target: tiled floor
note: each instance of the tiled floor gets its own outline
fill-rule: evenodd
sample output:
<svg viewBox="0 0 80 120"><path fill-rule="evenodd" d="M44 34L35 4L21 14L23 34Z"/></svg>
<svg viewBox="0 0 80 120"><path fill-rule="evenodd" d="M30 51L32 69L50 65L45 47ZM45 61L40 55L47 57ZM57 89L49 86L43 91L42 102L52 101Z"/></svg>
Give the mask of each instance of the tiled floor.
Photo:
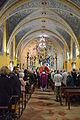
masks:
<svg viewBox="0 0 80 120"><path fill-rule="evenodd" d="M50 89L49 89L45 91L44 92L39 89L36 89L34 93L29 101L25 110L20 120L80 120L80 105L72 105L70 110L68 110L68 107L64 105L62 106L60 106L60 103L55 101L55 96L52 90Z"/></svg>

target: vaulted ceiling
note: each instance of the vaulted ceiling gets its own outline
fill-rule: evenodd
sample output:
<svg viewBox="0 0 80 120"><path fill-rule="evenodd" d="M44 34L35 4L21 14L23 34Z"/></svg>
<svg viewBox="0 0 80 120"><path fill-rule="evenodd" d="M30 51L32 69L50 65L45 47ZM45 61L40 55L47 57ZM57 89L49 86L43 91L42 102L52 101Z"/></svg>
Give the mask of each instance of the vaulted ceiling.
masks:
<svg viewBox="0 0 80 120"><path fill-rule="evenodd" d="M13 40L13 36L15 35L16 43L16 49L18 49L22 46L25 46L28 41L34 38L39 38L43 32L50 37L48 38L51 39L56 39L60 45L63 44L62 46L65 45L68 50L70 42L71 36L76 43L79 48L80 40L80 0L0 0L3 2L0 2L0 25L3 24L4 21L6 21L7 29L7 36L8 46L11 40Z"/></svg>

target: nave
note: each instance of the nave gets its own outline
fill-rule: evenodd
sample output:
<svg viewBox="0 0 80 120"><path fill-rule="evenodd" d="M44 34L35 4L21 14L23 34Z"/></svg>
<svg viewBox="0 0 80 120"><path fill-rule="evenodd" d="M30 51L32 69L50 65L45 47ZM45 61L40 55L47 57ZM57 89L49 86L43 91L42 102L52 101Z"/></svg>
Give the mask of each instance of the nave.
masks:
<svg viewBox="0 0 80 120"><path fill-rule="evenodd" d="M33 94L32 93L34 89L34 85L37 76L38 83L40 82L42 74L46 73L48 75L52 73L51 78L56 88L61 88L62 82L66 87L70 87L70 89L65 91L70 95L65 98L71 98L70 94L80 95L80 88L76 88L80 86L80 0L0 0L0 72L0 105L1 109L0 116L0 120L4 120L1 118L6 116L5 112L8 112L11 118L15 119L16 116L22 120L50 120L80 120L80 105L71 105L71 109L69 111L70 106L65 106L63 101L63 106L60 106L60 103L55 101L56 97L60 94L54 95L53 91L49 88L46 92L42 92L42 91L36 88ZM54 79L55 73L58 78L59 75L59 84L56 86L57 80ZM25 98L29 95L30 99L27 104L26 110L25 108L27 99ZM7 107L8 111L4 109L7 103ZM27 93L30 87L30 94ZM15 105L13 101L15 97ZM58 89L57 93L61 91ZM17 101L15 95L17 95ZM24 87L22 86L24 82ZM24 95L25 97L23 97L23 93ZM79 101L80 103L80 98ZM23 108L24 105L24 110Z"/></svg>
<svg viewBox="0 0 80 120"><path fill-rule="evenodd" d="M29 101L27 104L27 106L23 113L23 114L20 119L21 120L80 120L80 104L76 105L75 104L71 106L71 108L72 109L68 110L67 106L65 106L64 102L62 107L60 104L60 103L55 101L55 95L51 88L50 87L45 91L41 91L41 90L36 88Z"/></svg>

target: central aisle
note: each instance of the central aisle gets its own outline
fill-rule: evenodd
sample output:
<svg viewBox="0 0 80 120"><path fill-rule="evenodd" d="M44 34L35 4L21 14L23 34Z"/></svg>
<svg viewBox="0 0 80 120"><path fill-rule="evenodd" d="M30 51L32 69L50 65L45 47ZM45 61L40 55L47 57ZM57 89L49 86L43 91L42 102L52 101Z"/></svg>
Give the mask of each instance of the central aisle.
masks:
<svg viewBox="0 0 80 120"><path fill-rule="evenodd" d="M65 106L60 106L59 102L56 102L55 100L55 96L52 90L53 89L47 89L46 91L42 91L39 89L35 89L35 91L32 96L28 103L26 108L20 120L80 120L80 106L78 106L78 108L74 106L72 107L71 105L71 110L68 110L67 106L63 105Z"/></svg>

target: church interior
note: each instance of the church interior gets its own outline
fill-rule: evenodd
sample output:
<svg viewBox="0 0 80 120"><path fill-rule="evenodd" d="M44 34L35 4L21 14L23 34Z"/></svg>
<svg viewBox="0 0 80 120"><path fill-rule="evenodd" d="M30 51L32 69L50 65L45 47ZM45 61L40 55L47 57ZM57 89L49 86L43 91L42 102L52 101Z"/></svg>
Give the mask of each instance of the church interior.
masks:
<svg viewBox="0 0 80 120"><path fill-rule="evenodd" d="M7 66L10 71L13 71L14 67L14 66L18 66L19 70L23 70L34 71L42 66L43 66L43 70L45 65L47 65L50 71L57 71L57 70L61 71L66 70L64 71L71 72L74 68L77 72L78 70L79 78L80 81L80 0L0 0L0 68L4 67L2 66ZM75 103L75 104L71 103L68 102L68 106L65 106L64 98L63 101L63 105L60 105L60 103L55 101L56 96L55 91L54 83L53 82L54 80L50 81L47 90L45 91L37 88L35 84L30 88L30 93L26 94L27 96L26 108L23 111L21 115L18 119L23 120L36 120L34 119L41 120L80 120L80 97L79 100L79 104ZM80 96L80 86L79 86L77 94L78 95ZM3 119L6 120L14 120L12 119ZM69 105L70 103L72 105L70 107ZM66 96L66 100L69 100L67 98Z"/></svg>

